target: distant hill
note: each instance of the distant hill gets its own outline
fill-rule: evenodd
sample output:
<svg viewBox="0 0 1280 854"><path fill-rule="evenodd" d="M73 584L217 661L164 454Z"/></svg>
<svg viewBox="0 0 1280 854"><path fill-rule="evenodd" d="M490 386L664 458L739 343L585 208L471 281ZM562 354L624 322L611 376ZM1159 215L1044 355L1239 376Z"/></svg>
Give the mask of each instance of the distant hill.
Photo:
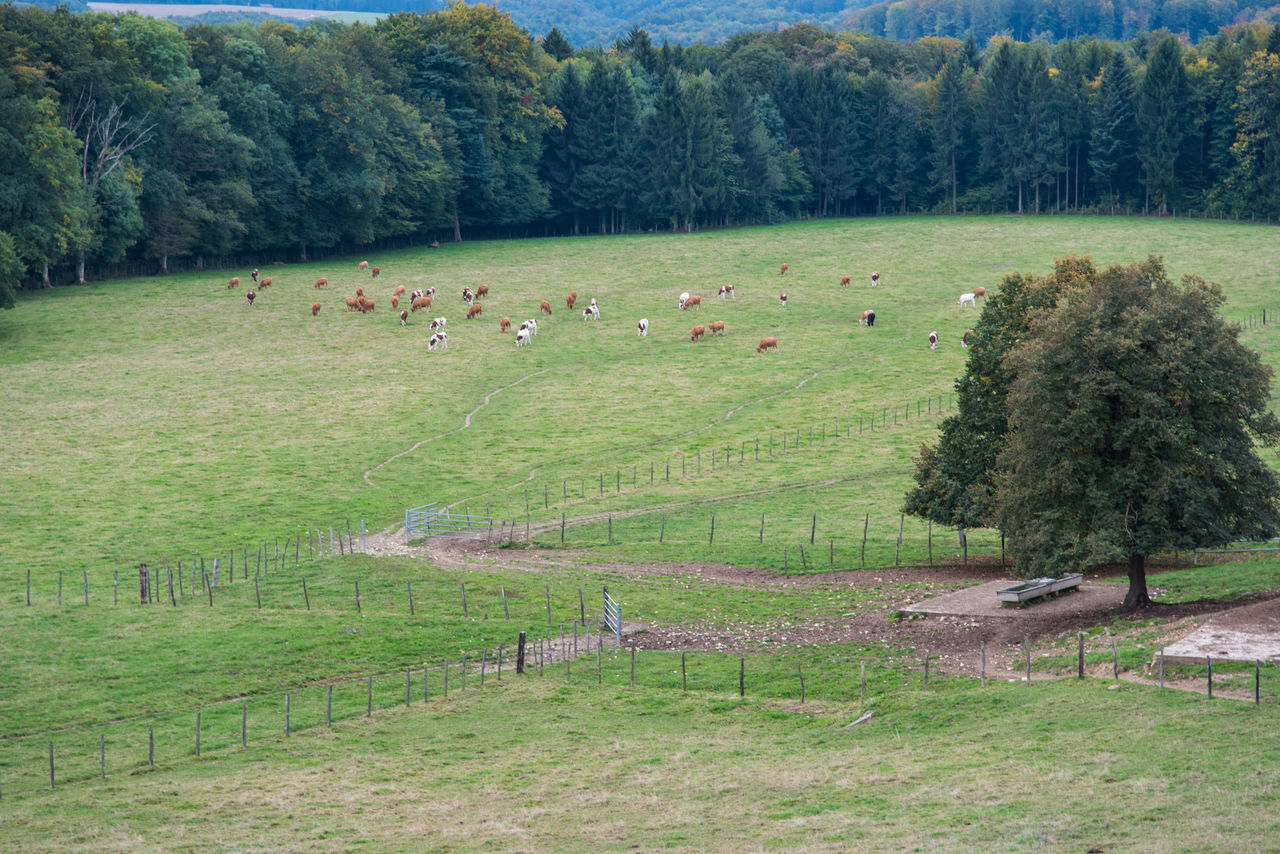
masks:
<svg viewBox="0 0 1280 854"><path fill-rule="evenodd" d="M882 0L740 0L736 3L690 0L498 0L494 5L511 15L514 22L538 38L556 26L575 48L610 45L634 27L644 28L654 43L715 44L741 32L776 31L804 22L832 31L859 31L900 41L930 36L964 37L971 31L981 44L994 35L1007 34L1018 40L1078 38L1129 39L1142 32L1165 28L1195 41L1233 23L1280 18L1280 7L1256 0ZM136 7L145 14L180 21L279 18L300 22L319 17L352 21L397 11L431 12L445 7L442 0L291 0L288 7L227 0L215 6L177 3L87 3L82 0L35 0L41 6L69 5L74 12L88 8L107 12Z"/></svg>

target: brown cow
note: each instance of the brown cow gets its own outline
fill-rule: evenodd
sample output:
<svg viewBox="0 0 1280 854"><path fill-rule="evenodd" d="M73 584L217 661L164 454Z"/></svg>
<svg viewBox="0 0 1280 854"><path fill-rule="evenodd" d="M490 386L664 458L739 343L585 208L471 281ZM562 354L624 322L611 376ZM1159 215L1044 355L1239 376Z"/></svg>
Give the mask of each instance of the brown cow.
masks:
<svg viewBox="0 0 1280 854"><path fill-rule="evenodd" d="M788 265L786 263L782 263L780 269L780 274L785 275L788 269Z"/></svg>
<svg viewBox="0 0 1280 854"><path fill-rule="evenodd" d="M840 283L840 287L849 287L851 281L850 276L846 275L841 278Z"/></svg>
<svg viewBox="0 0 1280 854"><path fill-rule="evenodd" d="M393 295L398 296L402 295L406 293L406 289L404 285L399 285L394 289Z"/></svg>
<svg viewBox="0 0 1280 854"><path fill-rule="evenodd" d="M468 311L466 318L468 319L472 319L481 315L482 313L482 305L472 305Z"/></svg>
<svg viewBox="0 0 1280 854"><path fill-rule="evenodd" d="M316 280L314 287L319 290L321 287L326 286L330 281L326 278L320 278Z"/></svg>
<svg viewBox="0 0 1280 854"><path fill-rule="evenodd" d="M566 302L568 310L572 310L576 301L577 295L577 291L572 291L566 298Z"/></svg>
<svg viewBox="0 0 1280 854"><path fill-rule="evenodd" d="M698 341L703 337L706 330L703 325L695 325L691 332L691 341Z"/></svg>
<svg viewBox="0 0 1280 854"><path fill-rule="evenodd" d="M511 321L509 317L503 317L500 321L500 332L508 332L511 326Z"/></svg>
<svg viewBox="0 0 1280 854"><path fill-rule="evenodd" d="M975 336L975 332L972 330L967 330L963 333L962 340L962 347L967 348L969 340L970 340Z"/></svg>
<svg viewBox="0 0 1280 854"><path fill-rule="evenodd" d="M414 299L411 305L411 310L415 312L420 309L426 309L430 307L432 302L432 298L428 296L423 296L416 299Z"/></svg>
<svg viewBox="0 0 1280 854"><path fill-rule="evenodd" d="M375 307L375 302L372 300L367 300L361 304L361 310L364 312L370 312L374 311Z"/></svg>
<svg viewBox="0 0 1280 854"><path fill-rule="evenodd" d="M975 299L985 297L987 292L984 287L974 287L973 292Z"/></svg>
<svg viewBox="0 0 1280 854"><path fill-rule="evenodd" d="M489 288L487 284L480 284L476 290L475 299L479 300L489 294Z"/></svg>
<svg viewBox="0 0 1280 854"><path fill-rule="evenodd" d="M540 309L543 314L550 315L552 314L552 310L549 302L543 299L540 303Z"/></svg>
<svg viewBox="0 0 1280 854"><path fill-rule="evenodd" d="M260 291L272 285L273 281L272 277L263 277L260 282L258 290Z"/></svg>
<svg viewBox="0 0 1280 854"><path fill-rule="evenodd" d="M357 298L364 296L363 288L357 287L355 291Z"/></svg>
<svg viewBox="0 0 1280 854"><path fill-rule="evenodd" d="M369 263L366 261L360 261L357 266L358 271L366 271L369 267Z"/></svg>
<svg viewBox="0 0 1280 854"><path fill-rule="evenodd" d="M697 307L700 312L701 298L699 295L692 295L683 303L682 309L687 310L692 307Z"/></svg>
<svg viewBox="0 0 1280 854"><path fill-rule="evenodd" d="M725 325L723 321L714 321L709 325L709 329L714 336L725 334Z"/></svg>
<svg viewBox="0 0 1280 854"><path fill-rule="evenodd" d="M399 300L398 296L393 295L391 299L391 303L393 308L393 310L398 309L399 304Z"/></svg>
<svg viewBox="0 0 1280 854"><path fill-rule="evenodd" d="M348 297L345 301L349 311L353 311L359 309L359 303L357 299L353 297Z"/></svg>
<svg viewBox="0 0 1280 854"><path fill-rule="evenodd" d="M238 286L240 281L238 277L234 277L229 280L228 289L233 289Z"/></svg>
<svg viewBox="0 0 1280 854"><path fill-rule="evenodd" d="M318 302L313 304L312 308L312 312L313 316L317 316L321 308L321 303Z"/></svg>
<svg viewBox="0 0 1280 854"><path fill-rule="evenodd" d="M378 277L380 273L380 268L376 266L372 268L371 277L374 278Z"/></svg>
<svg viewBox="0 0 1280 854"><path fill-rule="evenodd" d="M407 325L407 320L409 313L407 310L400 310L400 321L403 326Z"/></svg>
<svg viewBox="0 0 1280 854"><path fill-rule="evenodd" d="M756 352L759 353L771 348L777 350L778 348L778 339L775 337L765 337L759 344Z"/></svg>

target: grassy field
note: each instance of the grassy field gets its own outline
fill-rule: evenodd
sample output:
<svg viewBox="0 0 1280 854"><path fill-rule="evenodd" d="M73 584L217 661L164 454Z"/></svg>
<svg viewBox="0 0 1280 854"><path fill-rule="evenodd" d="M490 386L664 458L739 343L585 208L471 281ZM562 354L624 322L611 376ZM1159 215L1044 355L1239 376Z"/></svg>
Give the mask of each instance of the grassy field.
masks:
<svg viewBox="0 0 1280 854"><path fill-rule="evenodd" d="M977 320L956 296L1014 271L1047 273L1055 256L1088 252L1099 266L1162 254L1172 274L1196 273L1224 285L1229 319L1269 315L1280 245L1264 227L1214 223L1062 218L865 219L713 233L479 243L368 256L383 275L357 274L356 261L269 267L275 283L248 306L246 270L107 283L28 294L0 318L0 401L10 433L0 474L0 627L0 806L7 850L339 850L669 848L688 850L1266 850L1277 828L1265 809L1277 782L1269 738L1279 705L1268 673L1262 707L1091 680L1022 686L943 677L925 693L914 651L871 642L812 647L785 643L789 628L884 611L891 598L934 592L926 581L853 589L823 583L763 590L612 570L627 563L699 560L809 573L959 559L955 534L898 517L918 443L932 439L964 360L958 337ZM623 599L628 618L658 625L769 628L740 700L737 656L697 653L686 694L677 653L644 653L633 689L625 654L605 653L598 685L592 656L533 680L509 676L515 634L558 635L603 583ZM537 576L485 562L447 571L412 558L320 557L307 531L393 529L406 508L434 500L525 526L556 561ZM1280 587L1280 561L1255 561L1239 573L1204 567L1158 577L1166 602L1242 596ZM174 604L136 605L138 562L175 571ZM393 287L437 287L436 309L402 327L388 305ZM1136 672L1151 658L1144 625L1101 627L1090 661L1108 660L1103 631L1134 632L1120 660ZM555 306L531 347L517 349L497 319L534 317L541 298ZM1038 672L1071 674L1069 638L1039 648ZM461 286L490 285L482 320L465 321ZM1249 325L1243 340L1280 365L1271 326ZM564 310L568 290L601 302L599 323ZM224 573L213 598L191 573L217 555ZM428 320L448 317L449 350L427 353ZM374 315L350 314L342 305L359 285L379 303ZM509 673L479 689L477 658L490 667L501 646ZM690 343L690 326L724 319L727 336ZM971 554L998 554L998 534L970 532ZM700 317L675 308L683 290L705 297ZM60 785L48 791L48 742L54 742ZM780 337L779 353L755 354L762 336ZM157 768L146 765L148 727L156 734ZM869 666L868 701L859 699L858 666ZM1244 671L1224 677L1241 692L1253 684ZM714 300L720 283L735 284L737 300ZM875 328L857 326L863 308L877 310ZM194 756L195 715L201 714L202 754ZM800 705L796 675L804 670L808 701ZM872 723L845 727L868 707ZM110 773L99 782L100 745ZM335 724L325 727L330 686Z"/></svg>

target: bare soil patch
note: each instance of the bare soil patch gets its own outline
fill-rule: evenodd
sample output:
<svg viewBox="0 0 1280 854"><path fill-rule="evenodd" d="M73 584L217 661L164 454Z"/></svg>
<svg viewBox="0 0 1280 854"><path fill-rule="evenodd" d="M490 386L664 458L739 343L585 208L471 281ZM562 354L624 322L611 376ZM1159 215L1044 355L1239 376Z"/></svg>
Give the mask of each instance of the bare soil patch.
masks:
<svg viewBox="0 0 1280 854"><path fill-rule="evenodd" d="M1159 644L1171 643L1210 623L1224 629L1280 634L1280 594L1246 602L1157 603L1133 613L1119 608L1126 588L1121 567L1087 574L1079 590L1021 607L1002 606L995 597L995 588L1014 583L1006 568L982 562L961 566L907 567L797 575L712 563L579 563L585 552L565 550L498 549L478 540L434 538L421 545L407 546L391 532L368 536L370 553L419 555L446 569L489 565L533 573L568 570L637 576L662 575L697 578L708 583L767 589L827 588L831 590L881 588L880 604L845 615L832 615L808 624L675 625L629 624L624 627L624 644L638 649L701 650L746 654L825 644L881 644L935 660L942 671L976 676L981 670L981 643L986 641L988 677L1011 678L1021 675L1025 641L1033 645L1070 636L1119 618L1163 621L1157 630ZM928 586L901 593L896 586L910 583ZM1162 571L1173 567L1149 567L1150 583Z"/></svg>

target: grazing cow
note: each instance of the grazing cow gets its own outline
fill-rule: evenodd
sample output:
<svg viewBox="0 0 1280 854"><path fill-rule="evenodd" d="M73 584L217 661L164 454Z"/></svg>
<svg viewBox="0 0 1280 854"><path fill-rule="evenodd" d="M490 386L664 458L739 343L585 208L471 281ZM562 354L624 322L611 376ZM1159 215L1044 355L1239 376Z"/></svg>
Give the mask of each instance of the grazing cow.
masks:
<svg viewBox="0 0 1280 854"><path fill-rule="evenodd" d="M521 329L528 329L531 335L536 336L538 333L537 321L533 319L529 319L521 324Z"/></svg>
<svg viewBox="0 0 1280 854"><path fill-rule="evenodd" d="M877 272L873 272L871 275L871 286L874 287L878 286L880 279L880 274Z"/></svg>
<svg viewBox="0 0 1280 854"><path fill-rule="evenodd" d="M430 307L432 302L431 297L423 296L413 300L411 304L411 311L415 312L420 309L425 309Z"/></svg>
<svg viewBox="0 0 1280 854"><path fill-rule="evenodd" d="M515 341L517 347L527 345L531 339L531 330L523 326L517 333Z"/></svg>
<svg viewBox="0 0 1280 854"><path fill-rule="evenodd" d="M433 297L436 290L434 286L431 286L426 289L423 295Z"/></svg>
<svg viewBox="0 0 1280 854"><path fill-rule="evenodd" d="M699 295L693 295L684 301L682 309L687 310L695 306L700 312L701 298Z"/></svg>
<svg viewBox="0 0 1280 854"><path fill-rule="evenodd" d="M363 302L361 307L363 312L373 312L375 308L375 300L367 300Z"/></svg>
<svg viewBox="0 0 1280 854"><path fill-rule="evenodd" d="M874 318L874 311L870 310L866 310L861 313L860 319L860 325L869 325L868 322L869 319Z"/></svg>
<svg viewBox="0 0 1280 854"><path fill-rule="evenodd" d="M411 301L416 300L425 296L425 291L418 289L413 292L411 296Z"/></svg>
<svg viewBox="0 0 1280 854"><path fill-rule="evenodd" d="M788 265L786 263L782 263L780 269L780 275L785 275L788 269Z"/></svg>
<svg viewBox="0 0 1280 854"><path fill-rule="evenodd" d="M958 301L958 305L962 307L966 304L972 306L976 306L976 297L973 292L961 294Z"/></svg>
<svg viewBox="0 0 1280 854"><path fill-rule="evenodd" d="M257 283L259 278L259 269L255 268L251 273L251 276L254 282Z"/></svg>
<svg viewBox="0 0 1280 854"><path fill-rule="evenodd" d="M583 314L584 320L599 320L599 311L598 306L593 305L583 309Z"/></svg>
<svg viewBox="0 0 1280 854"><path fill-rule="evenodd" d="M380 268L375 266L371 271L371 278L377 278L380 274Z"/></svg>
<svg viewBox="0 0 1280 854"><path fill-rule="evenodd" d="M349 311L354 311L359 307L359 303L357 299L352 297L348 297L345 301Z"/></svg>
<svg viewBox="0 0 1280 854"><path fill-rule="evenodd" d="M406 293L406 287L402 285L399 285L394 289L393 294L394 296L398 296L402 295ZM414 295L415 298L422 295L422 291L417 291Z"/></svg>
<svg viewBox="0 0 1280 854"><path fill-rule="evenodd" d="M438 349L447 349L447 334L442 331L433 334L429 340L428 346L429 352Z"/></svg>
<svg viewBox="0 0 1280 854"><path fill-rule="evenodd" d="M714 336L723 335L725 334L725 325L723 321L714 321L709 325L709 329Z"/></svg>
<svg viewBox="0 0 1280 854"><path fill-rule="evenodd" d="M757 353L760 353L771 348L778 351L778 339L775 337L767 337L762 339L757 348Z"/></svg>
<svg viewBox="0 0 1280 854"><path fill-rule="evenodd" d="M263 277L260 284L259 290L271 286L273 281L272 277Z"/></svg>
<svg viewBox="0 0 1280 854"><path fill-rule="evenodd" d="M466 317L467 320L479 317L482 313L482 305L472 305L468 311Z"/></svg>
<svg viewBox="0 0 1280 854"><path fill-rule="evenodd" d="M233 289L238 286L240 281L238 277L232 277L229 281L227 289Z"/></svg>
<svg viewBox="0 0 1280 854"><path fill-rule="evenodd" d="M846 275L841 278L840 283L840 287L849 287L851 281L850 276Z"/></svg>
<svg viewBox="0 0 1280 854"><path fill-rule="evenodd" d="M638 321L637 327L638 329L638 337L647 337L649 322L647 318L643 318Z"/></svg>
<svg viewBox="0 0 1280 854"><path fill-rule="evenodd" d="M503 317L500 321L500 332L508 332L511 326L511 321L509 317Z"/></svg>
<svg viewBox="0 0 1280 854"><path fill-rule="evenodd" d="M443 330L446 325L446 318L442 317L436 317L431 322L429 328L436 331Z"/></svg>
<svg viewBox="0 0 1280 854"><path fill-rule="evenodd" d="M540 303L540 310L543 314L547 315L551 315L552 311L550 303L543 299Z"/></svg>
<svg viewBox="0 0 1280 854"><path fill-rule="evenodd" d="M363 272L369 268L369 263L363 260L357 264L357 268L359 272Z"/></svg>
<svg viewBox="0 0 1280 854"><path fill-rule="evenodd" d="M597 307L597 301L595 298L591 298L590 301L589 305L592 307Z"/></svg>
<svg viewBox="0 0 1280 854"><path fill-rule="evenodd" d="M691 342L697 341L703 338L706 330L705 326L701 325L697 325L692 328L691 335Z"/></svg>
<svg viewBox="0 0 1280 854"><path fill-rule="evenodd" d="M435 240L428 244L429 248L434 249L438 249L440 245L438 240Z"/></svg>
<svg viewBox="0 0 1280 854"><path fill-rule="evenodd" d="M689 292L683 292L680 296L678 302L678 307L683 309L686 301L690 298Z"/></svg>
<svg viewBox="0 0 1280 854"><path fill-rule="evenodd" d="M329 284L327 277L324 277L317 279L314 286L317 290Z"/></svg>
<svg viewBox="0 0 1280 854"><path fill-rule="evenodd" d="M487 284L482 284L477 287L475 298L478 300L488 295L489 291L489 288Z"/></svg>
<svg viewBox="0 0 1280 854"><path fill-rule="evenodd" d="M357 298L363 297L364 295L363 289L361 287L357 287L356 291L355 291Z"/></svg>
<svg viewBox="0 0 1280 854"><path fill-rule="evenodd" d="M321 308L321 303L318 302L313 304L312 308L312 312L313 316L317 316Z"/></svg>
<svg viewBox="0 0 1280 854"><path fill-rule="evenodd" d="M252 289L246 293L246 297L250 306L254 305L253 304L257 294Z"/></svg>
<svg viewBox="0 0 1280 854"><path fill-rule="evenodd" d="M783 308L787 306L787 294L784 292L779 295L780 304Z"/></svg>
<svg viewBox="0 0 1280 854"><path fill-rule="evenodd" d="M409 314L408 310L401 310L399 315L402 326L406 326Z"/></svg>
<svg viewBox="0 0 1280 854"><path fill-rule="evenodd" d="M577 292L572 290L566 297L566 304L568 310L572 310L576 301L577 297Z"/></svg>
<svg viewBox="0 0 1280 854"><path fill-rule="evenodd" d="M963 348L968 348L968 342L976 333L972 330L966 330L963 334L961 343Z"/></svg>
<svg viewBox="0 0 1280 854"><path fill-rule="evenodd" d="M391 299L391 303L393 308L393 310L398 309L399 304L399 300L398 296L393 295Z"/></svg>
<svg viewBox="0 0 1280 854"><path fill-rule="evenodd" d="M975 287L973 291L975 298L981 298L986 296L987 292L985 287Z"/></svg>
<svg viewBox="0 0 1280 854"><path fill-rule="evenodd" d="M469 286L464 286L462 293L463 300L470 304L474 302L474 293Z"/></svg>
<svg viewBox="0 0 1280 854"><path fill-rule="evenodd" d="M731 284L721 286L717 295L719 299L723 299L727 296L736 300L733 284Z"/></svg>
<svg viewBox="0 0 1280 854"><path fill-rule="evenodd" d="M932 331L928 337L930 344L930 350L936 350L938 341L938 335L936 331Z"/></svg>

